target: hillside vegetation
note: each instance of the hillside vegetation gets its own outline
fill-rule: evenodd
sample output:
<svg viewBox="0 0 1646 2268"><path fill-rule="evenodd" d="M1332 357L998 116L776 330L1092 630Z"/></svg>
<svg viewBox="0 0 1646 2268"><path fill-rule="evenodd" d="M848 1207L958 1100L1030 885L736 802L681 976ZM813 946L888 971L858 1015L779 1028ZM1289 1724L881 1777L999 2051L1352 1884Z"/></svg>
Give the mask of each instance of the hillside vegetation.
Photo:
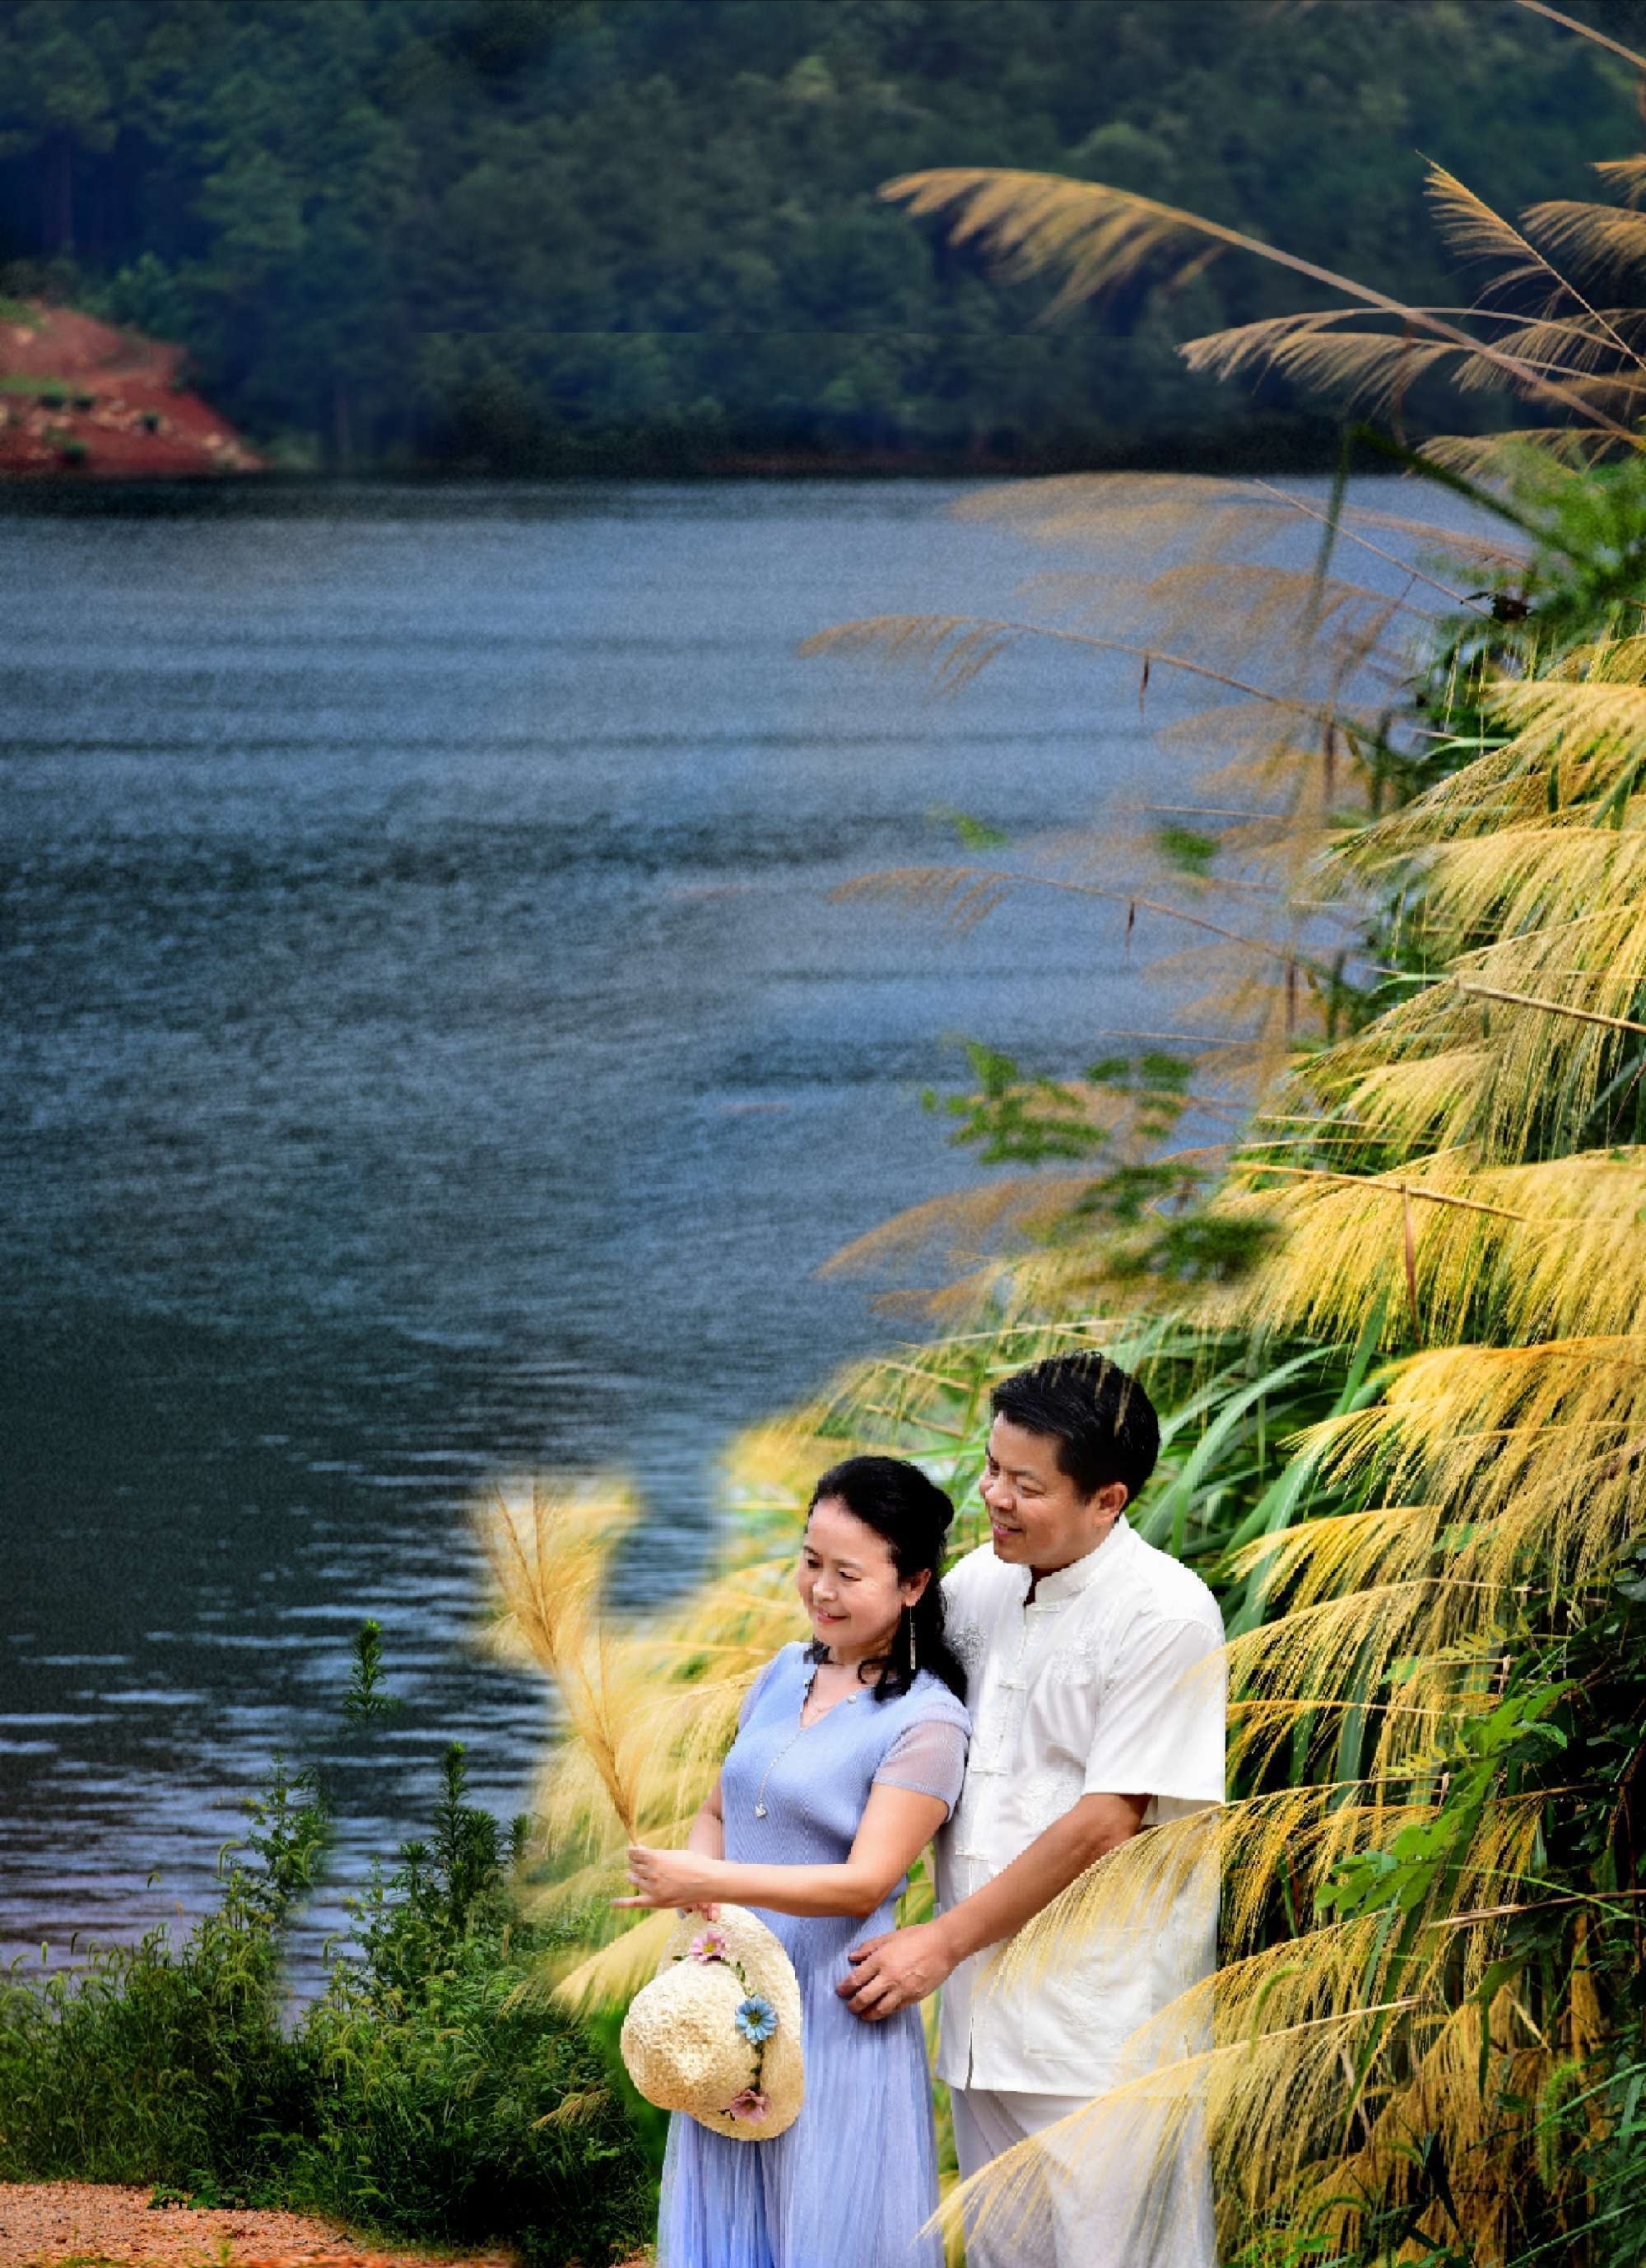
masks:
<svg viewBox="0 0 1646 2268"><path fill-rule="evenodd" d="M256 445L278 444L285 462L539 470L791 461L1051 465L1325 450L1330 421L1275 378L1251 397L1185 371L1173 342L1280 311L1285 284L1251 263L1215 259L1164 298L1146 270L1102 313L1044 325L1044 294L994 283L976 256L876 202L886 178L934 164L1010 166L1096 178L1188 207L1418 302L1449 290L1415 188L1414 149L1447 166L1500 210L1581 189L1584 162L1610 152L1633 90L1623 62L1502 0L1273 7L1269 0L27 0L0 16L0 259L18 297L41 287L192 350L203 390ZM1627 38L1628 5L1572 0L1577 12Z"/></svg>

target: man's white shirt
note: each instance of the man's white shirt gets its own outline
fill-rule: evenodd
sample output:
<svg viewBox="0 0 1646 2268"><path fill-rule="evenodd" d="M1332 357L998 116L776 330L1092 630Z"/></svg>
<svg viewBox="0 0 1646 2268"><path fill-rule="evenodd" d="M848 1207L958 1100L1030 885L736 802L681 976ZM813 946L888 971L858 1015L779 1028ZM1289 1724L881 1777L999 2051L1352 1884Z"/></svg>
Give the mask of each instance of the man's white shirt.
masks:
<svg viewBox="0 0 1646 2268"><path fill-rule="evenodd" d="M1122 1515L1095 1551L1041 1580L1029 1604L1030 1569L1000 1561L987 1543L959 1562L942 1582L948 1635L968 1673L971 1741L962 1798L937 1842L937 1903L945 1911L985 1885L1087 1793L1148 1795L1146 1827L1223 1801L1226 1689L1222 1618L1210 1590L1186 1567L1144 1541ZM953 2087L1089 2097L1109 2086L1126 2038L1215 1967L1215 1871L1199 1867L1152 1908L1146 1923L1089 1927L1040 1987L992 1992L985 1982L993 1948L960 1964L943 1988L938 2076Z"/></svg>

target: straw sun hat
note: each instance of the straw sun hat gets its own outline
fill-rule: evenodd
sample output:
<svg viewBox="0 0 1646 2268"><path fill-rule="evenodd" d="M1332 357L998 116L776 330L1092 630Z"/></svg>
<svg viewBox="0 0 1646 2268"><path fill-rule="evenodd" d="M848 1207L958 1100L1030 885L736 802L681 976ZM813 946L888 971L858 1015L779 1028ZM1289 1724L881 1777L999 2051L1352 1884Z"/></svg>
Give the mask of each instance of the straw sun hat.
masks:
<svg viewBox="0 0 1646 2268"><path fill-rule="evenodd" d="M779 1938L749 1911L732 1903L679 1919L655 1977L634 1997L624 2020L619 2042L624 2062L639 2094L659 2107L688 2114L712 2131L745 2142L771 2139L793 2124L802 2104L801 1999L796 1974Z"/></svg>

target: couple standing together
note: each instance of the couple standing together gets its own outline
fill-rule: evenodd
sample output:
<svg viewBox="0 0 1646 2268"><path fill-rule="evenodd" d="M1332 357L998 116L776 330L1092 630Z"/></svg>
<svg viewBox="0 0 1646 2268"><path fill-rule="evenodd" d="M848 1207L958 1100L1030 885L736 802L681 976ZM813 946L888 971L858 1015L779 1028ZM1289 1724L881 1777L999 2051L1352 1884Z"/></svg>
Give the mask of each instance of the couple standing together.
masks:
<svg viewBox="0 0 1646 2268"><path fill-rule="evenodd" d="M1158 1455L1158 1420L1141 1387L1103 1357L1080 1353L1042 1361L996 1387L982 1490L991 1539L940 1578L950 1501L916 1466L890 1457L853 1457L823 1476L812 1498L796 1578L815 1638L785 1646L755 1679L718 1782L679 1852L636 1846L629 1856L635 1905L698 1908L725 1899L756 1910L793 1962L803 2004L804 2106L786 2132L746 2142L675 2114L664 2170L658 2268L941 2268L941 2239L920 2229L938 2203L933 2110L919 2003L942 1988L937 2077L948 2085L962 2176L1073 2114L1114 2082L1124 2042L1214 1965L1215 1899L1200 1872L1153 1895L1147 1912L1081 1930L1052 1970L990 1990L991 1955L1105 1853L1148 1827L1222 1801L1224 1728L1222 1618L1205 1584L1139 1535L1126 1518ZM1035 2220L968 2228L971 2268L1212 2268L1210 2176L1192 2119L1157 2153L1150 2136L1048 2135ZM935 1839L938 1912L933 1920L897 1930L895 1908L916 1856Z"/></svg>

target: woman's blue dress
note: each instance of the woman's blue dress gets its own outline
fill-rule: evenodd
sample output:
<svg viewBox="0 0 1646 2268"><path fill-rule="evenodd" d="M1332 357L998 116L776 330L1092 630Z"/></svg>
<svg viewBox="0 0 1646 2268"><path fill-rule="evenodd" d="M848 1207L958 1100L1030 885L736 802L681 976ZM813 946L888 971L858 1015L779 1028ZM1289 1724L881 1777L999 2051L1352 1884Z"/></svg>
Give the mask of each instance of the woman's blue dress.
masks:
<svg viewBox="0 0 1646 2268"><path fill-rule="evenodd" d="M803 2006L804 2105L793 2125L768 2141L734 2141L677 2114L671 2119L660 2215L658 2268L942 2268L941 2241L917 2234L938 2204L932 2095L919 2010L910 2007L877 2023L857 2018L834 1989L848 1973L847 1948L893 1927L901 1882L872 1917L799 1918L755 1908L784 1944L797 1972ZM814 1673L799 1642L783 1647L749 1691L721 1777L725 1858L734 1862L767 1865L833 1865L847 1859L874 1783L887 1782L940 1797L953 1809L963 1773L969 1721L963 1706L941 1681L921 1670L907 1695L881 1702L867 1687L796 1733Z"/></svg>

